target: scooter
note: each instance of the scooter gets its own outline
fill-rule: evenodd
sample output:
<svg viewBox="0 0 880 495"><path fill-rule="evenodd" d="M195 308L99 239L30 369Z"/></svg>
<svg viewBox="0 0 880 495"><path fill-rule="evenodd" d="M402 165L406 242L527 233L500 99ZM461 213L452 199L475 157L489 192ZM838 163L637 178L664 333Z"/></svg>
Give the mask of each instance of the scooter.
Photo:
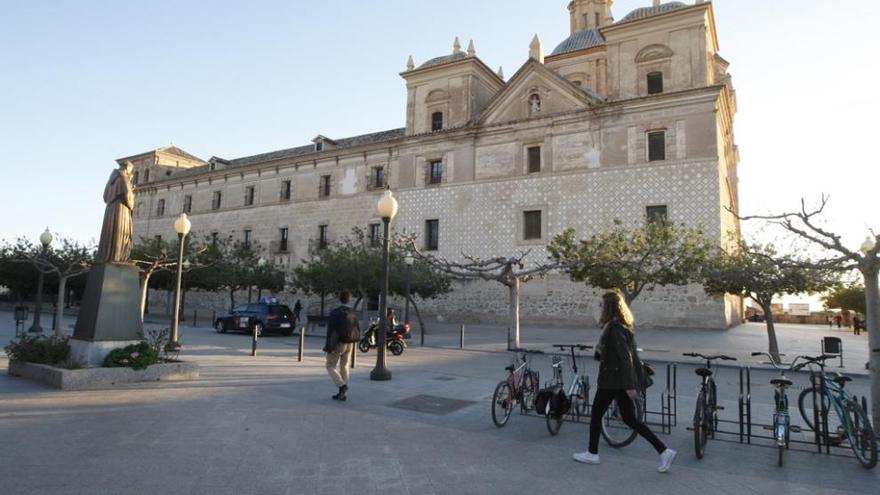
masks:
<svg viewBox="0 0 880 495"><path fill-rule="evenodd" d="M394 326L386 335L386 340L385 344L387 348L394 356L398 356L402 354L407 346L405 339L409 334L411 330L410 324L406 323L401 323ZM376 344L379 322L379 318L373 318L370 325L358 344L358 348L362 353L366 353L377 346Z"/></svg>

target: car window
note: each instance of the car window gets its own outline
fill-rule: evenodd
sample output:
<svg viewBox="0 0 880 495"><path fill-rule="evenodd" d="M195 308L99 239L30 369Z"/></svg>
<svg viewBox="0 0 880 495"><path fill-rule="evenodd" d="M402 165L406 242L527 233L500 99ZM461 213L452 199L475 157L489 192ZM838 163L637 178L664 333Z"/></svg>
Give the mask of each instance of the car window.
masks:
<svg viewBox="0 0 880 495"><path fill-rule="evenodd" d="M251 312L255 312L257 313L261 312L262 308L262 306L258 304L249 304L247 310Z"/></svg>
<svg viewBox="0 0 880 495"><path fill-rule="evenodd" d="M246 304L240 304L242 305L235 306L233 311L238 312L243 312L248 310L248 305Z"/></svg>
<svg viewBox="0 0 880 495"><path fill-rule="evenodd" d="M273 315L287 315L292 314L290 310L287 306L283 305L273 305L268 307L269 313Z"/></svg>

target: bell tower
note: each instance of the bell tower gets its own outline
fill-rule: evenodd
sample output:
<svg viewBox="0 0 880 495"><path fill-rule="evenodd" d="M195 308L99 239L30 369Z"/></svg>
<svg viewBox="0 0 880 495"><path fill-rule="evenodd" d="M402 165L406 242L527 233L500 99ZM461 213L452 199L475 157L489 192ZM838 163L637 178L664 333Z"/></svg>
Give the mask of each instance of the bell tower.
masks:
<svg viewBox="0 0 880 495"><path fill-rule="evenodd" d="M613 22L611 11L613 0L573 0L568 4L568 9L570 13L571 33L589 29L593 29L605 26Z"/></svg>

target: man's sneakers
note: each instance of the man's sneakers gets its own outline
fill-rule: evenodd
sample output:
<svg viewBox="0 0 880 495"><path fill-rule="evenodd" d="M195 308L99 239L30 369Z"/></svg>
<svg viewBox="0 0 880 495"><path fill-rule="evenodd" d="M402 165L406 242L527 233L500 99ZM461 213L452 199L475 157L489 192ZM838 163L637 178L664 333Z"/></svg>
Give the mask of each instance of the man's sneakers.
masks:
<svg viewBox="0 0 880 495"><path fill-rule="evenodd" d="M594 454L587 451L573 454L573 458L575 461L587 464L600 464L600 459L598 454Z"/></svg>
<svg viewBox="0 0 880 495"><path fill-rule="evenodd" d="M674 450L667 448L664 452L660 454L660 464L658 468L658 472L663 473L668 472L677 454L678 453Z"/></svg>
<svg viewBox="0 0 880 495"><path fill-rule="evenodd" d="M346 398L346 393L348 388L347 384L340 387L339 386L339 390L338 394L332 396L332 399L340 401L346 401L347 397Z"/></svg>

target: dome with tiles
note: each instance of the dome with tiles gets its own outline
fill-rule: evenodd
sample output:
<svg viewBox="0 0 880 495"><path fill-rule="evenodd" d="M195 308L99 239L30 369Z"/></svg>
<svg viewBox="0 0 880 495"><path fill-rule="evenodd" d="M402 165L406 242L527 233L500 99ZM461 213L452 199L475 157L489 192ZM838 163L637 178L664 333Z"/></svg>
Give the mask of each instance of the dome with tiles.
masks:
<svg viewBox="0 0 880 495"><path fill-rule="evenodd" d="M685 3L675 1L666 3L656 6L640 8L632 11L621 19L617 24L637 20L653 16L688 7Z"/></svg>
<svg viewBox="0 0 880 495"><path fill-rule="evenodd" d="M587 29L575 32L568 38L558 45L551 54L551 56L572 52L597 46L605 45L605 40L599 29Z"/></svg>

